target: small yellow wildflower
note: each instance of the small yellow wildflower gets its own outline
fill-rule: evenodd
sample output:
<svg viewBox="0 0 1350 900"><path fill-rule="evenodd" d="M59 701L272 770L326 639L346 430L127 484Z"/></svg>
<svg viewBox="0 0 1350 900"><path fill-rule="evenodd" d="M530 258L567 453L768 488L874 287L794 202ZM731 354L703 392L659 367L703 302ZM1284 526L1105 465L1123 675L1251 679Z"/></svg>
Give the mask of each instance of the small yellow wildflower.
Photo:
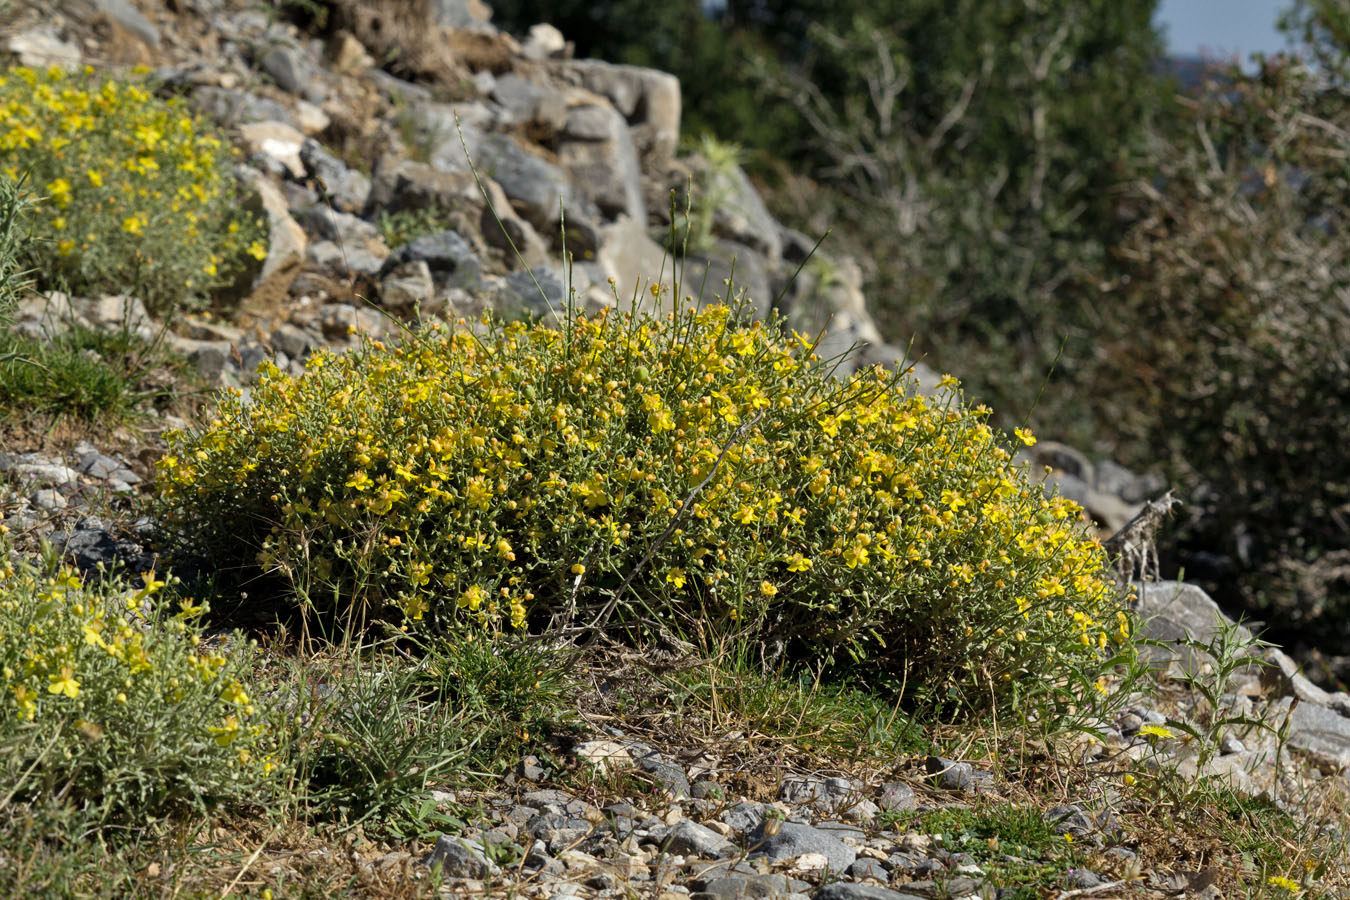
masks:
<svg viewBox="0 0 1350 900"><path fill-rule="evenodd" d="M1151 739L1169 739L1175 737L1174 733L1164 726L1150 723L1142 725L1138 730L1139 734Z"/></svg>
<svg viewBox="0 0 1350 900"><path fill-rule="evenodd" d="M78 698L80 691L80 685L74 676L74 670L70 665L62 666L60 674L51 676L48 692L54 695L63 695L71 699Z"/></svg>

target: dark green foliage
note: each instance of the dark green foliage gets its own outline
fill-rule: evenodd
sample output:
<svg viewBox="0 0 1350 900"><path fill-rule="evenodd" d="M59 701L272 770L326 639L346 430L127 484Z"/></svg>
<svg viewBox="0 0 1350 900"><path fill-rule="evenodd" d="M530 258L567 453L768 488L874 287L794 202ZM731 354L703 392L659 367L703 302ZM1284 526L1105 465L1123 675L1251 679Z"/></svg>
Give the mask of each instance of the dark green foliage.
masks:
<svg viewBox="0 0 1350 900"><path fill-rule="evenodd" d="M1134 462L1159 461L1166 464L1192 505L1192 521L1182 538L1186 548L1219 555L1226 570L1189 571L1227 585L1227 599L1270 612L1277 639L1293 637L1287 629L1316 627L1321 647L1343 636L1350 582L1344 573L1350 554L1350 460L1343 443L1350 430L1350 306L1350 266L1344 248L1350 209L1350 168L1344 160L1344 129L1350 126L1350 97L1297 64L1270 59L1254 77L1234 72L1194 100L1185 127L1157 142L1157 176L1138 180L1123 194L1122 211L1131 225L1111 260L1115 270L1098 304L1105 323L1097 361L1070 387L1092 397L1097 430L1119 436L1118 454Z"/></svg>

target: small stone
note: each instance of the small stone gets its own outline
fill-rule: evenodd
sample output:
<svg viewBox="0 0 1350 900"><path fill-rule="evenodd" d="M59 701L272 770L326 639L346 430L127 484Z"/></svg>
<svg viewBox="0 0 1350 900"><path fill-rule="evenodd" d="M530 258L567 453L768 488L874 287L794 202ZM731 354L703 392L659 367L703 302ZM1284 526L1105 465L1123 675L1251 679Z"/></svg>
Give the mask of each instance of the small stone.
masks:
<svg viewBox="0 0 1350 900"><path fill-rule="evenodd" d="M29 498L35 506L46 511L58 511L67 508L69 502L57 489L46 488L35 491Z"/></svg>
<svg viewBox="0 0 1350 900"><path fill-rule="evenodd" d="M770 834L766 821L761 821L759 825L745 837L750 859L763 857L773 862L787 861L809 853L818 853L825 857L830 870L834 872L844 872L857 860L856 852L834 836L808 825L783 821L776 834Z"/></svg>
<svg viewBox="0 0 1350 900"><path fill-rule="evenodd" d="M638 767L653 777L665 790L669 796L676 800L690 798L690 785L687 777L683 769L675 763L662 759L658 756L647 756L640 758L637 762Z"/></svg>
<svg viewBox="0 0 1350 900"><path fill-rule="evenodd" d="M1105 883L1101 876L1089 869L1071 868L1065 874L1065 887L1071 889L1090 889Z"/></svg>
<svg viewBox="0 0 1350 900"><path fill-rule="evenodd" d="M728 839L707 827L692 822L688 820L683 820L672 826L664 837L663 848L669 853L715 859L727 858L736 854L736 848Z"/></svg>
<svg viewBox="0 0 1350 900"><path fill-rule="evenodd" d="M913 789L907 784L900 782L890 782L882 785L877 803L883 811L900 812L913 810L916 805L916 801Z"/></svg>
<svg viewBox="0 0 1350 900"><path fill-rule="evenodd" d="M1075 837L1084 837L1091 834L1097 830L1096 824L1077 806L1070 806L1063 805L1053 807L1045 813L1045 819L1058 834L1069 834Z"/></svg>
<svg viewBox="0 0 1350 900"><path fill-rule="evenodd" d="M888 882L889 876L888 870L879 861L869 858L859 858L849 869L849 874L855 881L874 880L884 883Z"/></svg>
<svg viewBox="0 0 1350 900"><path fill-rule="evenodd" d="M458 838L442 835L432 850L422 862L429 867L439 864L443 877L483 879L500 873L500 868L487 858L483 845L476 840L465 838Z"/></svg>

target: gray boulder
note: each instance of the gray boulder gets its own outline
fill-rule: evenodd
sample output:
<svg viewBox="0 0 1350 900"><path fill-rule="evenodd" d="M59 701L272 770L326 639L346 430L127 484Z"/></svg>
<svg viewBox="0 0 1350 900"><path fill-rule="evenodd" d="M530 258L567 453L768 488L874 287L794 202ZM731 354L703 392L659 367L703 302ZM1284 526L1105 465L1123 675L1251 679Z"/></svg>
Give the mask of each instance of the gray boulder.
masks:
<svg viewBox="0 0 1350 900"><path fill-rule="evenodd" d="M607 219L625 215L640 223L646 219L639 162L627 125L621 115L609 106L583 106L572 109L567 115L558 152L559 163L583 199L595 205Z"/></svg>
<svg viewBox="0 0 1350 900"><path fill-rule="evenodd" d="M608 99L625 119L633 132L633 142L645 164L674 156L679 136L681 101L678 78L668 73L633 66L617 65L597 60L568 60L556 63L554 72L563 81L583 87Z"/></svg>

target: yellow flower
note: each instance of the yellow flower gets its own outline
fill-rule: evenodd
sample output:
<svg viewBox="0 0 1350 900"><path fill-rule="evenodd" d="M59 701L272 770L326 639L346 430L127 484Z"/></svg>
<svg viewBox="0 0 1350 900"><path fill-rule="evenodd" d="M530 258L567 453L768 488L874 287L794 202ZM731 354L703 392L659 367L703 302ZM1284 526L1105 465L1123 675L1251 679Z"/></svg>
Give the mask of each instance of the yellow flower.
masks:
<svg viewBox="0 0 1350 900"><path fill-rule="evenodd" d="M786 560L787 566L787 570L791 572L803 572L809 570L813 564L812 560L808 559L800 553L795 553Z"/></svg>
<svg viewBox="0 0 1350 900"><path fill-rule="evenodd" d="M687 574L685 570L679 567L674 567L666 573L665 580L677 589L681 589L686 585Z"/></svg>
<svg viewBox="0 0 1350 900"><path fill-rule="evenodd" d="M62 666L60 674L49 677L51 682L48 687L48 692L54 695L63 695L72 699L77 698L80 692L80 684L74 677L74 672L71 666Z"/></svg>
<svg viewBox="0 0 1350 900"><path fill-rule="evenodd" d="M240 728L237 716L231 715L226 717L221 726L208 726L208 730L214 737L216 744L222 747L229 746L239 735Z"/></svg>
<svg viewBox="0 0 1350 900"><path fill-rule="evenodd" d="M1272 876L1267 878L1267 883L1274 887L1278 887L1290 893L1296 893L1301 889L1299 883L1287 877L1281 876Z"/></svg>
<svg viewBox="0 0 1350 900"><path fill-rule="evenodd" d="M764 580L760 585L760 592L766 597L774 597L778 592L777 587L770 582Z"/></svg>
<svg viewBox="0 0 1350 900"><path fill-rule="evenodd" d="M267 247L259 241L252 242L247 250L248 254L252 256L259 261L264 261L268 254Z"/></svg>
<svg viewBox="0 0 1350 900"><path fill-rule="evenodd" d="M846 564L849 568L856 568L867 563L870 557L867 549L859 544L853 544L844 553L843 557Z"/></svg>
<svg viewBox="0 0 1350 900"><path fill-rule="evenodd" d="M220 698L226 702L238 705L248 704L249 698L241 683L237 681L232 681L221 693Z"/></svg>
<svg viewBox="0 0 1350 900"><path fill-rule="evenodd" d="M1174 733L1164 726L1155 724L1144 724L1138 730L1139 734L1151 739L1167 739L1175 737Z"/></svg>
<svg viewBox="0 0 1350 900"><path fill-rule="evenodd" d="M95 187L102 186L103 182L102 175L97 171L92 169L87 171L87 177L90 183Z"/></svg>
<svg viewBox="0 0 1350 900"><path fill-rule="evenodd" d="M474 585L462 593L458 599L457 603L460 608L476 612L481 606L485 598L485 591L479 585Z"/></svg>
<svg viewBox="0 0 1350 900"><path fill-rule="evenodd" d="M1015 436L1026 446L1030 447L1036 444L1037 440L1032 434L1029 429L1021 428L1014 429Z"/></svg>
<svg viewBox="0 0 1350 900"><path fill-rule="evenodd" d="M122 229L126 232L135 235L141 234L142 228L142 224L139 218L135 217L126 217L122 223Z"/></svg>
<svg viewBox="0 0 1350 900"><path fill-rule="evenodd" d="M64 178L58 178L46 184L46 189L49 193L52 200L58 207L63 209L67 207L70 202L71 186L68 180Z"/></svg>

